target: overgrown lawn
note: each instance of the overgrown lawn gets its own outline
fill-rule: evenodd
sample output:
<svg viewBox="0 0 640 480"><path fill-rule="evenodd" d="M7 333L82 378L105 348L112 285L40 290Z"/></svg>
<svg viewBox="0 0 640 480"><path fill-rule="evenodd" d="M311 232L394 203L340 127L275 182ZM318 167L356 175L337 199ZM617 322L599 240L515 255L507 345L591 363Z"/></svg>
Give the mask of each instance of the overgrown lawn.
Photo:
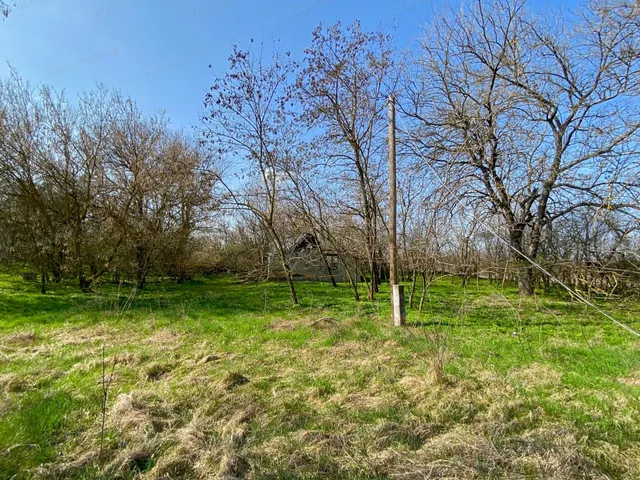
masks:
<svg viewBox="0 0 640 480"><path fill-rule="evenodd" d="M286 283L241 284L229 277L208 278L183 284L153 283L143 293L115 285L98 284L95 295L84 295L71 285L55 285L50 294L40 295L37 287L10 275L0 275L0 478L124 478L417 478L640 478L640 341L595 312L559 294L523 299L512 289L474 281L463 289L457 280L444 279L431 287L422 313L410 309L408 328L389 327L388 290L381 291L376 301L353 302L348 287L317 283L298 283L300 306L290 306ZM602 302L603 309L639 329L640 300L618 299ZM102 403L105 384L109 389L102 431Z"/></svg>

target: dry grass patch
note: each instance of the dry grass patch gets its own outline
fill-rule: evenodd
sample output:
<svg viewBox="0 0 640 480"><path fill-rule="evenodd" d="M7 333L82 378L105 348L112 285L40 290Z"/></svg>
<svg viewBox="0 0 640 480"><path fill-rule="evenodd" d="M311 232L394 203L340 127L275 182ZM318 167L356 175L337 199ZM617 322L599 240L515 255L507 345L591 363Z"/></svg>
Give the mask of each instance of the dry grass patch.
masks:
<svg viewBox="0 0 640 480"><path fill-rule="evenodd" d="M62 329L54 331L49 340L49 344L54 344L58 347L69 346L77 346L87 344L107 343L108 344L119 343L122 334L119 330L102 325L90 327L75 327Z"/></svg>
<svg viewBox="0 0 640 480"><path fill-rule="evenodd" d="M394 447L399 444L403 444L412 450L420 448L430 439L439 434L444 429L441 424L430 422L418 417L407 417L402 423L397 422L381 421L373 426L371 433L371 445L374 450L383 450Z"/></svg>
<svg viewBox="0 0 640 480"><path fill-rule="evenodd" d="M295 330L299 328L304 325L300 321L286 320L273 320L268 324L266 328L273 331L277 332L290 331Z"/></svg>
<svg viewBox="0 0 640 480"><path fill-rule="evenodd" d="M532 363L531 365L513 370L509 373L508 378L509 380L513 380L519 385L521 385L527 388L544 387L553 387L561 384L561 374L551 366L538 363Z"/></svg>
<svg viewBox="0 0 640 480"><path fill-rule="evenodd" d="M169 441L173 444L166 454L162 455L155 466L150 472L149 477L155 479L188 478L206 478L211 472L207 465L206 457L213 447L210 422L205 418L195 415L187 425L177 430Z"/></svg>
<svg viewBox="0 0 640 480"><path fill-rule="evenodd" d="M8 346L19 347L23 347L30 346L36 343L38 339L38 335L33 331L24 331L5 336L2 343Z"/></svg>
<svg viewBox="0 0 640 480"><path fill-rule="evenodd" d="M170 349L175 350L182 346L184 339L184 335L169 329L165 328L157 331L152 335L143 340L145 344L154 347L158 347L162 349Z"/></svg>
<svg viewBox="0 0 640 480"><path fill-rule="evenodd" d="M0 399L11 399L13 407L47 376L44 367L71 374L59 381L47 383L46 387L87 401L62 413L75 419L62 434L51 435L58 458L46 467L28 472L36 478L118 478L138 480L268 478L595 478L640 478L640 448L623 437L637 430L637 400L624 388L640 386L640 372L620 376L617 391L597 391L593 385L564 385L560 371L540 355L538 363L510 356L514 350L492 342L477 356L457 346L470 347L472 341L448 342L449 329L409 327L401 332L388 327L385 318L356 317L339 321L330 316L344 313L320 310L293 320L274 320L255 336L254 316L238 315L239 333L234 336L228 323L206 335L185 320L175 331L169 326L153 331L147 316L129 330L98 326L79 329L66 326L30 340L28 330L4 350L16 364L15 372L0 373ZM107 347L106 363L115 376L107 402L104 449L100 456L101 344ZM28 365L34 349L52 356ZM505 307L504 299L498 295L487 302ZM516 343L509 330L498 335ZM572 426L571 418L582 419L583 425ZM570 378L579 382L581 372Z"/></svg>
<svg viewBox="0 0 640 480"><path fill-rule="evenodd" d="M625 385L633 387L640 387L640 370L636 370L629 375L625 377L618 379L619 382Z"/></svg>
<svg viewBox="0 0 640 480"><path fill-rule="evenodd" d="M638 471L633 462L640 459L638 449L616 450L612 444L588 445L577 429L552 420L515 386L528 385L545 376L540 386L549 387L560 381L559 374L549 367L535 363L502 376L471 361L465 365L468 376L443 383L430 373L428 358L396 355L401 346L394 342L372 342L365 344L348 341L329 347L291 348L275 343L265 345L258 359L243 354L229 371L228 356L219 357L210 343L193 346L190 352L173 352L169 363L153 362L145 365L145 380L151 371L161 372L143 389L115 396L107 417L107 439L103 465L97 459L98 432L94 426L65 462L61 461L55 469L60 478L87 467L88 462L98 466L103 478L174 479L216 479L301 477L316 478L370 478L375 476L407 479L444 478L606 478L598 462L609 464L626 475ZM128 357L131 365L140 368L140 358ZM256 385L271 381L272 389Z"/></svg>
<svg viewBox="0 0 640 480"><path fill-rule="evenodd" d="M218 355L212 354L207 354L203 356L196 360L197 365L203 365L220 360L222 357Z"/></svg>
<svg viewBox="0 0 640 480"><path fill-rule="evenodd" d="M134 398L132 394L120 394L116 399L111 409L109 417L109 425L121 432L142 432L142 437L146 437L146 432L151 431L152 427L150 416L145 404Z"/></svg>
<svg viewBox="0 0 640 480"><path fill-rule="evenodd" d="M610 478L600 472L595 462L584 455L583 446L584 440L575 428L570 426L551 425L537 428L524 433L513 441L513 458L510 459L511 469L524 472L536 472L542 478L566 479L579 478Z"/></svg>
<svg viewBox="0 0 640 480"><path fill-rule="evenodd" d="M32 388L34 384L26 379L23 375L20 375L12 373L7 373L5 374L0 374L0 388L5 394L16 393L20 393L28 390Z"/></svg>
<svg viewBox="0 0 640 480"><path fill-rule="evenodd" d="M390 396L386 398L381 396L372 395L362 392L353 392L349 393L339 393L333 395L327 400L335 405L339 405L347 410L378 410L395 402L395 400Z"/></svg>

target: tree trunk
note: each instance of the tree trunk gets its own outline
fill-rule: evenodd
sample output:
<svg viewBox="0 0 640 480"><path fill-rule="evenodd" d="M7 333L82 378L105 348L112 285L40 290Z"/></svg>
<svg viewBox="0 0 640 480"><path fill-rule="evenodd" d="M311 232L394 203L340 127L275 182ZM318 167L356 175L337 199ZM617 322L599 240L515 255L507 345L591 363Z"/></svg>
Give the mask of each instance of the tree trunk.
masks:
<svg viewBox="0 0 640 480"><path fill-rule="evenodd" d="M421 273L422 285L421 296L419 304L419 312L422 313L423 309L424 301L426 296L427 286L427 282L426 271L422 269Z"/></svg>
<svg viewBox="0 0 640 480"><path fill-rule="evenodd" d="M417 277L417 273L414 268L411 274L412 278L411 289L410 287L409 298L409 309L413 308L413 302L416 286Z"/></svg>
<svg viewBox="0 0 640 480"><path fill-rule="evenodd" d="M80 288L83 293L91 293L91 288L92 280L87 278L85 274L84 268L82 264L78 264L76 268L76 274L78 279L78 283Z"/></svg>
<svg viewBox="0 0 640 480"><path fill-rule="evenodd" d="M351 287L354 294L354 298L356 302L360 302L360 298L358 288L358 270L357 261L358 260L354 259L354 276L351 272L349 267L347 265L349 264L342 262L345 266L346 271L349 281Z"/></svg>
<svg viewBox="0 0 640 480"><path fill-rule="evenodd" d="M523 296L530 296L534 295L533 271L533 267L525 260L520 263L518 270L518 286L519 294Z"/></svg>
<svg viewBox="0 0 640 480"><path fill-rule="evenodd" d="M323 260L325 268L328 274L333 287L337 289L337 284L334 276L332 272L331 267L324 252L323 248L319 245L319 252Z"/></svg>
<svg viewBox="0 0 640 480"><path fill-rule="evenodd" d="M368 278L364 272L357 267L356 274L358 279L360 279L364 283L367 290L369 300L370 298L371 292L370 283Z"/></svg>
<svg viewBox="0 0 640 480"><path fill-rule="evenodd" d="M341 262L345 269L349 285L353 292L355 301L359 303L360 299L358 288L358 278L357 261L358 260L354 259L354 270L351 270L347 258L342 256L343 255L338 254L339 261Z"/></svg>
<svg viewBox="0 0 640 480"><path fill-rule="evenodd" d="M136 281L137 279L136 285L138 289L144 289L146 284L147 268L147 259L146 248L142 245L138 244L140 245L136 245L137 275Z"/></svg>
<svg viewBox="0 0 640 480"><path fill-rule="evenodd" d="M86 278L83 273L79 273L79 285L83 293L90 293L92 292L91 287L92 282L91 280Z"/></svg>
<svg viewBox="0 0 640 480"><path fill-rule="evenodd" d="M376 270L375 263L371 258L369 261L369 272L370 278L369 277L370 284L369 282L368 300L374 300L376 291Z"/></svg>
<svg viewBox="0 0 640 480"><path fill-rule="evenodd" d="M276 230L270 224L270 231L275 245L278 251L280 258L282 267L283 267L289 288L291 300L294 305L298 304L297 294L295 288L293 281L292 275L287 261L286 254L283 243L282 242L277 234Z"/></svg>
<svg viewBox="0 0 640 480"><path fill-rule="evenodd" d="M520 295L525 296L531 296L534 294L533 273L533 267L527 258L525 258L525 251L527 252L528 257L535 260L536 254L536 249L533 245L529 245L529 249L525 250L524 232L524 227L520 224L510 229L510 243L513 251L512 255L517 269L518 290Z"/></svg>
<svg viewBox="0 0 640 480"><path fill-rule="evenodd" d="M42 294L46 294L46 278L47 274L46 272L46 268L43 266L41 269L41 292Z"/></svg>
<svg viewBox="0 0 640 480"><path fill-rule="evenodd" d="M53 281L58 284L62 279L62 267L64 260L64 255L62 251L59 251L52 263L51 270Z"/></svg>
<svg viewBox="0 0 640 480"><path fill-rule="evenodd" d="M550 276L543 272L542 277L543 286L545 293L548 293L550 290L551 284L551 280Z"/></svg>
<svg viewBox="0 0 640 480"><path fill-rule="evenodd" d="M375 286L375 293L379 293L379 287L383 280L382 272L380 264L377 262L375 263L375 267L374 269L376 277Z"/></svg>
<svg viewBox="0 0 640 480"><path fill-rule="evenodd" d="M286 265L285 270L286 275L288 284L289 287L291 300L294 305L297 305L298 303L297 295L293 281L293 280L290 269L289 269L288 265Z"/></svg>

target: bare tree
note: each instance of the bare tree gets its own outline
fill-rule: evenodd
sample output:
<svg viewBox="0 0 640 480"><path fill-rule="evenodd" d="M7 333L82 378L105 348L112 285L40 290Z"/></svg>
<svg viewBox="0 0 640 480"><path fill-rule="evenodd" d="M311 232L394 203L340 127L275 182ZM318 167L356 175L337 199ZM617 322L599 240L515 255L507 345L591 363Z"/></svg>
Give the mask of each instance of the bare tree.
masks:
<svg viewBox="0 0 640 480"><path fill-rule="evenodd" d="M533 271L529 260L537 259L544 230L555 220L577 209L592 207L623 210L637 208L638 164L634 162L640 119L638 96L640 58L637 53L639 27L636 21L614 18L604 9L586 10L572 28L547 22L544 17L528 13L522 0L501 0L490 4L478 0L472 8L443 17L429 30L434 33L422 43L422 57L416 62L422 77L409 83L408 113L417 121L410 141L429 166L456 177L462 195L486 206L488 211L501 217L508 231L508 242L520 267L519 291L526 296L533 293Z"/></svg>
<svg viewBox="0 0 640 480"><path fill-rule="evenodd" d="M393 87L393 63L389 37L379 32L371 33L363 32L359 23L355 23L344 30L339 23L326 29L321 25L315 30L311 47L306 50L305 67L298 78L298 93L304 109L303 118L312 130L318 133L317 145L324 145L320 154L329 159L328 168L336 172L335 179L339 182L344 193L342 207L361 219L370 280L369 299L373 298L377 290L379 246L378 237L380 213L380 192L385 170L381 163L384 157L386 127L385 116L388 93ZM346 196L352 191L351 199Z"/></svg>
<svg viewBox="0 0 640 480"><path fill-rule="evenodd" d="M357 260L359 252L355 252L349 235L345 235L345 225L340 224L340 215L336 216L336 211L334 199L334 191L329 185L326 175L326 171L314 156L316 151L313 147L299 150L295 158L286 170L288 181L287 193L289 198L289 203L293 206L296 216L302 218L306 226L319 241L318 246L323 264L335 288L337 284L325 253L324 245L328 245L339 260L345 267L347 277L354 296L355 301L360 301L358 286Z"/></svg>
<svg viewBox="0 0 640 480"><path fill-rule="evenodd" d="M58 233L62 236L64 250L59 251L51 270L55 278L61 277L61 268L64 261L68 262L76 275L82 290L89 291L92 283L107 271L124 238L124 233L118 232L113 223L99 206L106 196L105 156L108 131L112 120L112 103L109 93L102 88L80 98L77 105L70 104L65 97L47 89L42 91L43 119L48 130L45 146L48 155L42 157L39 162L45 177L58 193L59 201L49 205L63 226Z"/></svg>
<svg viewBox="0 0 640 480"><path fill-rule="evenodd" d="M293 119L288 107L291 97L290 85L296 66L290 59L290 53L282 55L276 53L267 61L263 56L263 46L257 51L245 51L235 47L229 59L229 71L223 76L217 77L205 99L206 114L203 119L204 127L204 140L217 154L226 155L238 165L227 169L227 175L220 175L219 180L222 189L223 203L249 212L257 218L269 233L287 280L292 303L299 303L288 261L286 239L279 227L279 202L281 198L281 183L283 179L283 171L295 148L296 135Z"/></svg>
<svg viewBox="0 0 640 480"><path fill-rule="evenodd" d="M133 253L135 258L136 286L143 289L151 269L165 256L171 253L174 260L179 261L184 256L186 245L197 224L198 217L209 204L212 185L207 159L181 134L169 131L166 119L161 116L146 118L130 99L119 97L115 99L117 110L116 119L110 131L109 156L108 164L110 187L113 192L105 206L125 234L127 246Z"/></svg>
<svg viewBox="0 0 640 480"><path fill-rule="evenodd" d="M171 132L162 121L143 117L132 102L101 88L80 97L76 104L49 88L33 89L15 75L0 85L0 222L3 232L2 239L8 252L3 255L5 261L34 266L41 275L41 288L45 292L47 279L76 278L82 290L89 293L93 283L117 264L126 268L130 251L134 248L138 287L143 287L150 267L159 264L163 254L171 253L172 262L162 261L167 272L188 257L187 246L193 232L208 210L211 191L210 176L204 173L205 159L184 136Z"/></svg>
<svg viewBox="0 0 640 480"><path fill-rule="evenodd" d="M52 183L43 162L51 156L45 144L48 134L44 119L45 115L43 107L30 85L14 75L0 85L0 176L3 195L3 207L0 213L0 222L3 228L8 234L12 260L33 265L41 275L41 291L45 293L49 268L63 248L63 241L61 231L63 227L54 209L61 204L60 193Z"/></svg>

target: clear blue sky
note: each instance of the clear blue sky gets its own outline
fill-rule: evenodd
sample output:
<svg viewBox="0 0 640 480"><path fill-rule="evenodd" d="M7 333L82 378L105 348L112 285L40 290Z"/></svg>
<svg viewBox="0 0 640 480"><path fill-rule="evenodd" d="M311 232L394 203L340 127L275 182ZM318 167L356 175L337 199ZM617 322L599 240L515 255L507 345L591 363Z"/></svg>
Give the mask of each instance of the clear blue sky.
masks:
<svg viewBox="0 0 640 480"><path fill-rule="evenodd" d="M17 0L17 6L6 21L0 20L0 76L7 77L11 65L20 76L36 85L47 84L66 91L71 96L92 89L98 82L119 90L135 99L146 113L166 110L175 127L188 128L198 123L205 90L211 85L212 75L209 64L219 73L224 73L232 43L248 46L251 37L268 45L279 39L283 50L289 50L299 59L310 42L311 33L320 21L331 24L340 19L346 25L359 18L365 29L374 29L381 24L394 31L399 45L407 45L421 34L424 25L441 6L441 1L413 0L274 0L261 1L253 0ZM554 7L575 8L576 0L565 0ZM453 5L464 0L450 0Z"/></svg>

